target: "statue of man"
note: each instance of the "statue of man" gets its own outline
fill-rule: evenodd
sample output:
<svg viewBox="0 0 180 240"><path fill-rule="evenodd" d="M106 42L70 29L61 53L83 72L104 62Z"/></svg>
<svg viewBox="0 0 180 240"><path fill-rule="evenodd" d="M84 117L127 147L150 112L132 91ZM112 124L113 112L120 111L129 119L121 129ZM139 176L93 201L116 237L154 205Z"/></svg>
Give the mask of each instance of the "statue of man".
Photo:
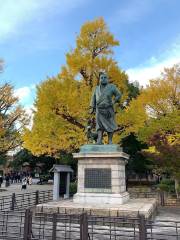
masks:
<svg viewBox="0 0 180 240"><path fill-rule="evenodd" d="M92 113L96 112L96 130L98 134L97 144L102 144L102 141L104 132L107 132L108 136L108 144L112 144L112 140L114 131L118 128L115 122L114 104L120 100L121 94L117 87L113 84L108 83L108 78L107 74L103 73L100 73L99 78L99 85L96 87L94 92L92 96L91 103Z"/></svg>

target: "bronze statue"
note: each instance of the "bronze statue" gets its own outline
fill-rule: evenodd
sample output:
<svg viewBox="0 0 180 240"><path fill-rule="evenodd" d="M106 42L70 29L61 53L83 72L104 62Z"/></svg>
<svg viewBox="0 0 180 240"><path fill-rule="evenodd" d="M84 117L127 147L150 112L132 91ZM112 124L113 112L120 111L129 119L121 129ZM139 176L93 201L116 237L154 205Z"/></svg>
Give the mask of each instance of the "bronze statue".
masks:
<svg viewBox="0 0 180 240"><path fill-rule="evenodd" d="M114 104L120 100L121 94L117 87L113 84L108 83L108 78L107 74L103 73L100 73L99 78L99 85L96 87L91 100L91 109L92 107L91 113L96 113L96 129L98 136L97 140L97 144L103 144L102 140L104 132L107 132L108 136L108 144L112 144L112 140L114 131L118 128L115 122Z"/></svg>

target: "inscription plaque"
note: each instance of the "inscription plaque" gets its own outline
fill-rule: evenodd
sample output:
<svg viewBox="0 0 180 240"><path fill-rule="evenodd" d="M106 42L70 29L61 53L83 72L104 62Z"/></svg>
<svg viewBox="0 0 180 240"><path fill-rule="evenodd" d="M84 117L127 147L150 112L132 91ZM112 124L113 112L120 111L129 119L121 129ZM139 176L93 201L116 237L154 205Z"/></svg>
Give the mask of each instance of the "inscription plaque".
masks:
<svg viewBox="0 0 180 240"><path fill-rule="evenodd" d="M85 171L85 178L84 185L85 188L89 188L94 189L92 188L99 189L111 189L111 169L109 168L86 168Z"/></svg>

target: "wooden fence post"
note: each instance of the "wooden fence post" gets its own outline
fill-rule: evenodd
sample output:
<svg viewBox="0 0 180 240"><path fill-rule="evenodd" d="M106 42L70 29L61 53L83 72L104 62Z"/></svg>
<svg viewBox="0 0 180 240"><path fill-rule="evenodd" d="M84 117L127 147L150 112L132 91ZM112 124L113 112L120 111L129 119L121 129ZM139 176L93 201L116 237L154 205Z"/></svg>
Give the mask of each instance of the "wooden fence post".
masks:
<svg viewBox="0 0 180 240"><path fill-rule="evenodd" d="M27 240L31 240L32 228L32 213L30 209L26 209L25 213L24 224L24 238L22 239Z"/></svg>
<svg viewBox="0 0 180 240"><path fill-rule="evenodd" d="M82 213L80 216L80 240L88 240L88 220L87 213Z"/></svg>
<svg viewBox="0 0 180 240"><path fill-rule="evenodd" d="M16 198L15 193L12 193L11 204L10 210L14 211L15 207Z"/></svg>
<svg viewBox="0 0 180 240"><path fill-rule="evenodd" d="M52 234L52 240L56 240L56 234L57 220L57 214L55 213L53 213L52 221L53 225Z"/></svg>
<svg viewBox="0 0 180 240"><path fill-rule="evenodd" d="M35 205L38 205L39 203L39 190L37 190L35 194Z"/></svg>
<svg viewBox="0 0 180 240"><path fill-rule="evenodd" d="M163 191L160 191L160 202L161 206L165 206L165 195Z"/></svg>
<svg viewBox="0 0 180 240"><path fill-rule="evenodd" d="M146 224L145 216L143 215L139 215L139 240L146 240L147 239Z"/></svg>

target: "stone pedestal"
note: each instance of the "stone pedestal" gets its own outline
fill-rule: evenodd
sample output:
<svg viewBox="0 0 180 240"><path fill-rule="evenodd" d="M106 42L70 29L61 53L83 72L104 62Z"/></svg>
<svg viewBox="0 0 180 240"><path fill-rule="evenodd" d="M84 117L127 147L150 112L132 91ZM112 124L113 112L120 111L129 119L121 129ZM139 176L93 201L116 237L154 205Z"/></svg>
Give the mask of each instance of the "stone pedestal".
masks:
<svg viewBox="0 0 180 240"><path fill-rule="evenodd" d="M83 145L79 153L74 154L74 157L78 159L78 192L75 194L73 199L66 199L59 201L54 201L47 203L41 204L37 206L37 212L41 211L43 212L50 213L54 212L70 214L78 214L86 212L91 215L100 216L128 216L136 218L139 214L143 214L147 218L153 216L156 211L157 205L156 199L129 199L129 195L126 191L125 176L125 165L129 156L121 151L123 150L117 146L119 145Z"/></svg>
<svg viewBox="0 0 180 240"><path fill-rule="evenodd" d="M73 154L74 158L78 158L78 190L74 197L73 201L76 203L85 203L92 204L90 203L99 204L123 204L129 200L129 195L126 191L125 170L125 166L127 162L128 155L123 152L121 148L117 145L83 145L78 153Z"/></svg>

